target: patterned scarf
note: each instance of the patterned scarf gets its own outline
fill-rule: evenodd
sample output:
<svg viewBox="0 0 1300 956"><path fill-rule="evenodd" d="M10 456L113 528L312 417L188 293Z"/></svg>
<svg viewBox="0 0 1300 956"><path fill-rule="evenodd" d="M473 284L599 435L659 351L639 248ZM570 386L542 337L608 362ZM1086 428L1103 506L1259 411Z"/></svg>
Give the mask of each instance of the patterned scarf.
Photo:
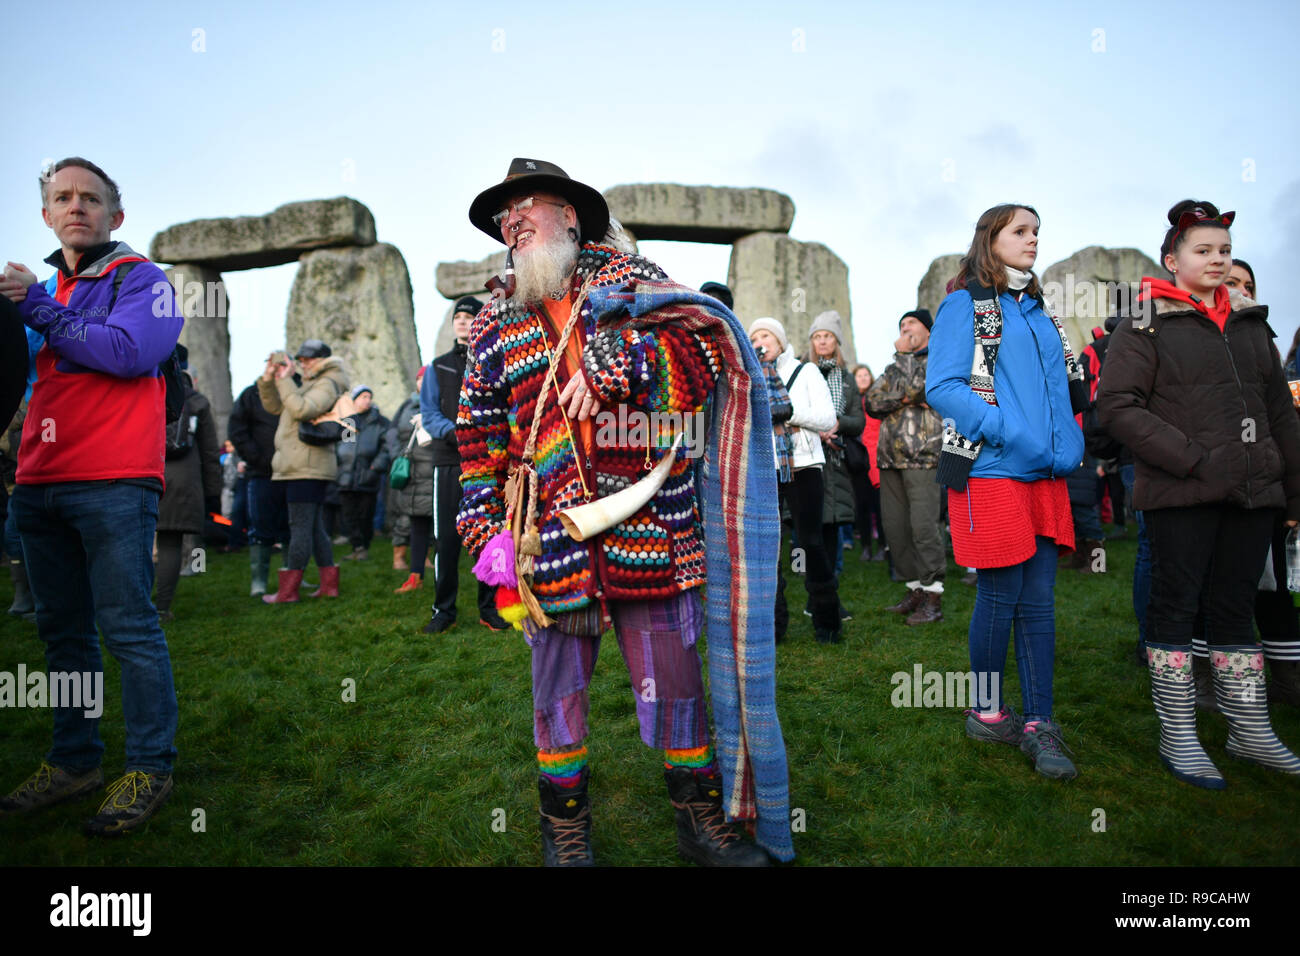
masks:
<svg viewBox="0 0 1300 956"><path fill-rule="evenodd" d="M837 416L843 415L846 411L844 384L840 366L833 358L825 357L817 359L817 366L827 383L835 410Z"/></svg>
<svg viewBox="0 0 1300 956"><path fill-rule="evenodd" d="M713 336L724 357L713 395L700 496L704 518L707 573L706 597L709 669L718 758L724 781L724 807L729 818L756 821L756 842L780 861L794 859L790 830L787 761L775 704L774 608L780 531L771 422L766 378L740 321L710 297L667 280L630 280L621 285L593 289L588 296L599 328L651 328L665 322Z"/></svg>
<svg viewBox="0 0 1300 956"><path fill-rule="evenodd" d="M966 290L971 294L974 310L974 351L970 376L970 385L973 392L989 405L997 405L995 390L994 373L1002 332L1002 319L996 291L969 283ZM964 492L971 469L982 448L983 441L973 441L960 434L949 419L945 424L936 481L958 492ZM1061 340L1072 405L1075 410L1081 410L1086 404L1086 386L1082 367L1076 360L1062 324L1054 314L1043 308L1056 327Z"/></svg>

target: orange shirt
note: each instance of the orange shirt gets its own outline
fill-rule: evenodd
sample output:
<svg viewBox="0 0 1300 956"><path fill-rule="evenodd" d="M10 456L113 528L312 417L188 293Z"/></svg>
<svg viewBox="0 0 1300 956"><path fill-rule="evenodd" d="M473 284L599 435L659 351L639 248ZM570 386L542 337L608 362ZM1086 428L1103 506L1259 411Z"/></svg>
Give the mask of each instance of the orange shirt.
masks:
<svg viewBox="0 0 1300 956"><path fill-rule="evenodd" d="M556 379L561 393L566 383L575 376L582 376L582 355L585 344L585 335L581 319L579 318L570 334ZM543 309L548 324L556 342L568 321L573 305L573 295L571 291L561 300L543 299ZM590 456L594 447L595 424L593 416L581 421L570 421L571 427L575 425L586 456ZM558 393L552 388L549 395L543 397L546 402L558 400Z"/></svg>

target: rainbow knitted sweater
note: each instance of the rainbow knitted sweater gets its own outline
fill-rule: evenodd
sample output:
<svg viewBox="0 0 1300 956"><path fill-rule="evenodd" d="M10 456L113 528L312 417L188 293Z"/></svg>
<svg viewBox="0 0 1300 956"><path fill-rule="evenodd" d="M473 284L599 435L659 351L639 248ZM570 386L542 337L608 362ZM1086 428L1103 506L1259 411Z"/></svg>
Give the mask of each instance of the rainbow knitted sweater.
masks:
<svg viewBox="0 0 1300 956"><path fill-rule="evenodd" d="M544 397L534 459L539 481L539 529L542 552L535 565L532 589L544 611L554 614L581 609L595 600L660 598L701 586L705 580L703 533L694 477L696 461L680 452L663 486L649 503L624 522L586 542L576 542L562 529L558 512L584 502L583 479L593 498L606 497L639 480L665 453L687 416L702 411L720 372L720 350L709 334L666 325L640 330L598 328L588 301L579 314L586 340L582 365L587 384L602 404L591 455L575 452L554 388ZM463 495L456 525L467 548L475 555L505 525L504 484L511 468L521 460L557 336L535 309L493 301L483 308L473 323L457 418ZM589 242L580 251L573 289L594 274L592 288L617 285L632 279L666 279L654 262ZM562 364L555 377L561 392L567 381Z"/></svg>

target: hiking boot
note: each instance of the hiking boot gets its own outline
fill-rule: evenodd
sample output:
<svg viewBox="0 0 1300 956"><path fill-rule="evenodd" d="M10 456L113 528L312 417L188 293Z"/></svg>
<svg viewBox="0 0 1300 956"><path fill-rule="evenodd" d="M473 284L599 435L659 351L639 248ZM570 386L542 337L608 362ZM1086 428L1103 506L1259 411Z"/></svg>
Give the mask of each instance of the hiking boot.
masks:
<svg viewBox="0 0 1300 956"><path fill-rule="evenodd" d="M726 820L722 807L722 779L716 774L705 776L683 766L666 769L664 774L672 804L675 810L679 855L702 866L764 867L770 865L770 859L763 849L743 839Z"/></svg>
<svg viewBox="0 0 1300 956"><path fill-rule="evenodd" d="M18 813L42 808L87 795L102 786L104 780L102 770L98 768L80 775L75 775L42 761L38 770L7 796L0 798L0 813Z"/></svg>
<svg viewBox="0 0 1300 956"><path fill-rule="evenodd" d="M1041 719L1028 722L1024 725L1020 748L1022 752L1031 758L1038 773L1051 779L1069 780L1077 777L1077 770L1066 754L1073 754L1064 743L1059 726L1049 720Z"/></svg>
<svg viewBox="0 0 1300 956"><path fill-rule="evenodd" d="M1010 707L1004 706L1000 712L998 721L985 721L979 718L975 709L969 709L964 712L966 716L965 731L967 737L979 741L1003 743L1014 746L1019 746L1023 736L1023 722Z"/></svg>
<svg viewBox="0 0 1300 956"><path fill-rule="evenodd" d="M435 612L430 620L423 629L423 633L428 634L435 634L440 633L452 627L455 623L455 618L439 610Z"/></svg>
<svg viewBox="0 0 1300 956"><path fill-rule="evenodd" d="M943 614L941 608L942 592L924 592L922 599L914 611L904 620L908 626L912 626L943 621Z"/></svg>
<svg viewBox="0 0 1300 956"><path fill-rule="evenodd" d="M151 774L140 771L131 771L110 786L107 795L96 816L86 823L85 832L93 836L116 836L137 828L144 824L168 798L172 789L172 775Z"/></svg>
<svg viewBox="0 0 1300 956"><path fill-rule="evenodd" d="M899 603L885 608L886 611L898 614L906 617L916 610L923 598L923 591L919 588L909 589L908 594Z"/></svg>
<svg viewBox="0 0 1300 956"><path fill-rule="evenodd" d="M588 793L589 767L583 767L578 786L570 788L561 787L545 776L539 776L540 816L544 867L591 867L595 865L592 843L592 823Z"/></svg>

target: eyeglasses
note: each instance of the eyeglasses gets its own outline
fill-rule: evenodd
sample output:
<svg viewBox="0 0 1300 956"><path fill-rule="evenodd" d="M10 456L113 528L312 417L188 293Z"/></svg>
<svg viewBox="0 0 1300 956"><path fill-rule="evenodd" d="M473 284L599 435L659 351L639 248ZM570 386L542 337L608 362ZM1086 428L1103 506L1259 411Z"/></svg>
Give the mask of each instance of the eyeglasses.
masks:
<svg viewBox="0 0 1300 956"><path fill-rule="evenodd" d="M528 196L508 205L492 217L492 221L498 229L513 214L523 214L529 211L536 202L556 206L562 208L569 204L541 199L532 196Z"/></svg>

